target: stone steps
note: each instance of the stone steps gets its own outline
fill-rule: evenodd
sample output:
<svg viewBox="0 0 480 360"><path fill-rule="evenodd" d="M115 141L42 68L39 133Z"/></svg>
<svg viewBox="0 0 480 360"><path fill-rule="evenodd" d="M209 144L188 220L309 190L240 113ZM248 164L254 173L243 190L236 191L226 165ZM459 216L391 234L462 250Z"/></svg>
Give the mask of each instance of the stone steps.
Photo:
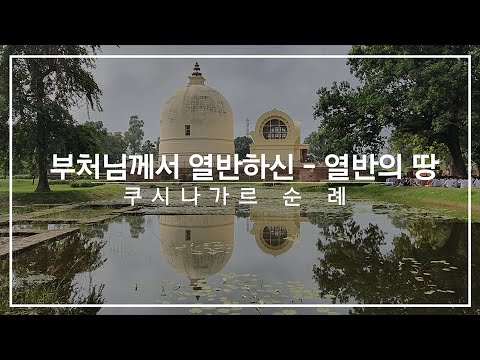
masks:
<svg viewBox="0 0 480 360"><path fill-rule="evenodd" d="M63 229L44 231L37 234L31 236L18 238L13 240L12 247L13 254L19 252L46 241L56 240L64 237L78 232L80 230L77 228L71 228L67 229ZM0 245L0 257L8 256L9 252L9 243L7 243Z"/></svg>

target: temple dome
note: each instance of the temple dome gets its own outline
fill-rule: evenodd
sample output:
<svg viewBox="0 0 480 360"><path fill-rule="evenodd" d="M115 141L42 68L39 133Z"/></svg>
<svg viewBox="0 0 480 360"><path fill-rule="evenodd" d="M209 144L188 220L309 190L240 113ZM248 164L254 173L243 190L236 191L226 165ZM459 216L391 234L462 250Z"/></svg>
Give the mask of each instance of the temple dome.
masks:
<svg viewBox="0 0 480 360"><path fill-rule="evenodd" d="M179 154L181 161L188 161L189 156L193 154L234 154L234 124L233 115L230 105L224 96L216 90L204 84L205 80L197 63L196 63L188 85L172 94L166 102L161 113L160 126L160 143L159 150L160 154Z"/></svg>

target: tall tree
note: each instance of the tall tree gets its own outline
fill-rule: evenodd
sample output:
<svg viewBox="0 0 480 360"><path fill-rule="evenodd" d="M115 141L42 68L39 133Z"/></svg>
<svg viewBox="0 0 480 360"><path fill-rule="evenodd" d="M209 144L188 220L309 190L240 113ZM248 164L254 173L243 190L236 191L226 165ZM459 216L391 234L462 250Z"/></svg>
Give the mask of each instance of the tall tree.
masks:
<svg viewBox="0 0 480 360"><path fill-rule="evenodd" d="M108 153L105 150L107 143L108 130L107 129L104 125L102 121L85 121L84 125L92 129L95 134L95 136L101 147L100 154Z"/></svg>
<svg viewBox="0 0 480 360"><path fill-rule="evenodd" d="M8 150L9 146L8 129L8 70L8 63L3 63L3 61L0 65L1 66L0 71L0 172L3 177L6 177L8 172L9 166L9 157ZM0 60L5 56L5 47L0 45Z"/></svg>
<svg viewBox="0 0 480 360"><path fill-rule="evenodd" d="M327 141L324 130L320 129L312 132L305 138L305 143L309 145L308 154L310 161L322 161L328 153L326 141Z"/></svg>
<svg viewBox="0 0 480 360"><path fill-rule="evenodd" d="M414 134L406 134L393 130L389 139L390 151L391 154L401 154L402 158L402 169L406 169L412 166L412 159L414 154L435 154L436 158L440 160L440 167L445 170L451 168L452 160L448 150L444 144L433 143L429 143L427 139L420 133Z"/></svg>
<svg viewBox="0 0 480 360"><path fill-rule="evenodd" d="M472 160L476 165L480 174L480 139L479 135L480 133L480 46L478 46L473 49L472 54Z"/></svg>
<svg viewBox="0 0 480 360"><path fill-rule="evenodd" d="M123 134L120 132L108 132L102 121L98 121L94 122L90 121L86 121L85 125L91 128L95 135L91 137L96 137L98 142L100 146L99 153L100 155L107 154L109 157L109 161L117 163L121 161L122 154L127 154L128 145L124 138ZM101 156L100 162L103 164L103 159Z"/></svg>
<svg viewBox="0 0 480 360"><path fill-rule="evenodd" d="M378 100L372 98L361 89L352 88L348 82L343 81L339 84L334 82L330 89L323 87L318 90L319 99L315 105L314 112L314 118L321 120L318 133L309 137L310 148L317 151L317 156L324 157L330 153L339 154L348 153L377 152L384 142L384 138L380 134L383 126L375 109Z"/></svg>
<svg viewBox="0 0 480 360"><path fill-rule="evenodd" d="M156 146L154 142L153 144L150 140L146 140L143 144L141 148L141 153L144 154L155 154Z"/></svg>
<svg viewBox="0 0 480 360"><path fill-rule="evenodd" d="M239 159L243 159L247 156L246 155L250 153L250 145L251 145L253 141L250 137L246 136L242 136L234 139L234 141L235 153L239 155Z"/></svg>
<svg viewBox="0 0 480 360"><path fill-rule="evenodd" d="M453 58L443 59L402 59L354 58L347 61L351 71L360 82L360 86L353 90L348 83L335 84L329 89L323 88L318 91L319 98L313 115L321 120L320 128L328 133L328 141L338 153L346 149L358 149L375 148L384 143L384 139L379 140L380 131L385 128L395 129L397 134L421 135L427 146L445 145L452 160L454 173L465 176L467 171L465 165L467 141L468 68L466 59ZM472 78L473 83L473 113L472 118L473 128L480 127L477 113L479 109L475 104L479 98L479 66L478 47L470 46L375 46L353 46L350 53L363 55L384 54L428 54L432 55L453 54L474 54ZM473 161L480 160L480 146L478 137L473 138Z"/></svg>
<svg viewBox="0 0 480 360"><path fill-rule="evenodd" d="M127 142L130 154L135 154L140 152L143 139L144 135L143 124L144 126L144 121L139 119L138 115L130 116L129 127L124 136L126 142Z"/></svg>
<svg viewBox="0 0 480 360"><path fill-rule="evenodd" d="M70 131L66 137L65 135L65 140L70 142L71 144L69 147L70 151L73 155L74 158L78 158L80 154L89 154L93 157L94 154L102 153L102 139L97 130L94 129L85 124L79 124L74 127L73 131Z"/></svg>
<svg viewBox="0 0 480 360"><path fill-rule="evenodd" d="M4 178L7 176L9 167L9 154L8 150L9 146L9 139L8 134L9 136L8 121L8 106L6 103L5 98L2 97L2 94L0 94L0 173Z"/></svg>
<svg viewBox="0 0 480 360"><path fill-rule="evenodd" d="M118 163L121 161L122 155L127 153L128 145L123 136L121 132L109 132L107 138L107 143L105 153L109 155L110 161Z"/></svg>
<svg viewBox="0 0 480 360"><path fill-rule="evenodd" d="M466 147L468 98L468 65L466 59L451 58L447 59L350 59L349 63L352 73L362 81L364 90L373 96L377 97L380 101L384 121L403 133L412 134L420 133L427 139L429 144L439 143L445 145L449 150L453 163L453 172L462 176L466 176L465 156L464 151ZM372 46L352 46L351 54L425 54L429 55L446 54L470 54L475 48L471 46L383 46L376 45Z"/></svg>
<svg viewBox="0 0 480 360"><path fill-rule="evenodd" d="M26 137L31 144L30 150L36 155L39 177L36 192L45 192L50 191L47 173L53 154L58 148L58 143L64 141L75 129L75 122L70 112L72 107L86 103L88 109L101 111L100 101L101 91L90 72L95 66L94 59L84 58L63 59L59 58L21 58L14 59L12 64L13 82L13 121L25 130ZM41 54L52 55L85 55L97 52L99 46L59 45L8 45L3 47L3 52L0 61L0 69L4 69L9 60L8 55L37 55ZM22 148L12 149L16 151L25 151L27 143L23 143Z"/></svg>
<svg viewBox="0 0 480 360"><path fill-rule="evenodd" d="M155 145L155 154L154 156L155 160L158 160L159 156L159 149L160 141L160 137L157 137L157 138L154 143Z"/></svg>

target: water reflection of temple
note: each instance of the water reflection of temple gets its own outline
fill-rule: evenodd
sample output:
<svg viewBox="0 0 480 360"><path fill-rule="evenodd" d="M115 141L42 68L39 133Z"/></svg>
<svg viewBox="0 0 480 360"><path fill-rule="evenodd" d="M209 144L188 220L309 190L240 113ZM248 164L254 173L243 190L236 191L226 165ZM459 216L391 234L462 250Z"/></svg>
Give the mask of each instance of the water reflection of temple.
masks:
<svg viewBox="0 0 480 360"><path fill-rule="evenodd" d="M256 242L259 248L264 252L271 255L276 256L280 255L286 252L292 247L294 243L300 239L300 226L302 221L308 221L308 218L301 215L299 210L295 211L264 211L256 209L251 209L250 218L254 223L250 233L255 236Z"/></svg>
<svg viewBox="0 0 480 360"><path fill-rule="evenodd" d="M166 259L175 272L188 278L194 287L200 279L205 279L219 272L228 262L232 254L234 243L234 215L159 215L162 250Z"/></svg>

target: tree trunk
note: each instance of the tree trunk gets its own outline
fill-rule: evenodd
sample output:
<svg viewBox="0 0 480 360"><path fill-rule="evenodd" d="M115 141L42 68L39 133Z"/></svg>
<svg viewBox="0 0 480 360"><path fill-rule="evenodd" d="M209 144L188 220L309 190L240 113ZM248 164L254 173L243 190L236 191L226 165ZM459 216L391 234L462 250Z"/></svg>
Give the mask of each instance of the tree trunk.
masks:
<svg viewBox="0 0 480 360"><path fill-rule="evenodd" d="M37 116L37 132L38 136L37 141L37 154L38 172L39 170L38 177L37 187L35 192L50 192L51 190L49 186L47 169L48 165L47 142L47 131L45 125L44 127L45 120L41 114Z"/></svg>
<svg viewBox="0 0 480 360"><path fill-rule="evenodd" d="M48 117L44 108L45 88L44 90L43 76L41 75L36 62L32 60L31 72L33 86L32 89L34 92L36 112L36 129L37 137L36 141L37 159L39 175L37 186L35 192L50 192L51 190L49 186L47 173L48 161L48 123L47 125Z"/></svg>
<svg viewBox="0 0 480 360"><path fill-rule="evenodd" d="M45 156L43 151L39 151L38 159L39 175L37 185L35 192L50 192L51 190L49 186L47 170L47 165L45 160Z"/></svg>
<svg viewBox="0 0 480 360"><path fill-rule="evenodd" d="M449 150L452 158L452 176L458 176L467 177L467 170L460 146L456 127L452 129L449 133L449 140L445 143Z"/></svg>

